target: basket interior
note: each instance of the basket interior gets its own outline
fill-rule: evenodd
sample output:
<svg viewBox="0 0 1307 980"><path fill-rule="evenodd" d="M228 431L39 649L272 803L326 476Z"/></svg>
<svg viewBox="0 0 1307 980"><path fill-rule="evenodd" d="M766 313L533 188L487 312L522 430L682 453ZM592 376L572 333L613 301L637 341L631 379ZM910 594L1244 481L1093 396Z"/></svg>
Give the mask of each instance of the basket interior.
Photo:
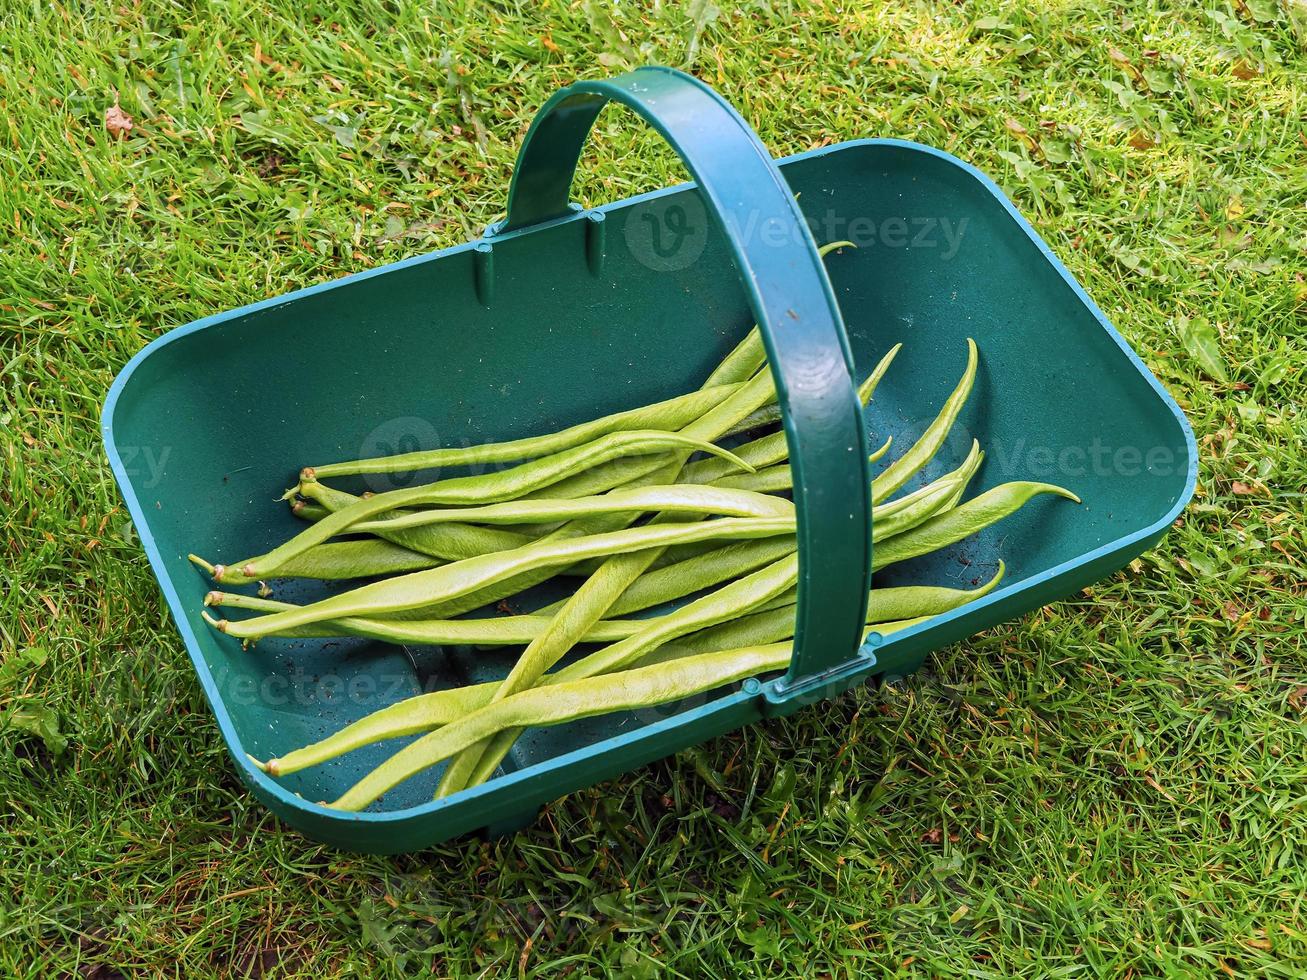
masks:
<svg viewBox="0 0 1307 980"><path fill-rule="evenodd" d="M709 230L702 255L685 269L651 268L634 255L624 224L640 212L698 200L688 189L607 209L607 258L597 276L587 267L583 222L567 222L496 244L494 301L488 309L475 296L472 256L465 250L406 262L172 335L134 366L111 413L109 434L145 518L141 533L157 547L157 571L194 636L190 653L212 676L216 712L228 719L241 751L265 758L321 737L383 704L426 690L504 676L515 652L388 647L362 640L266 641L247 652L199 619L208 581L185 561L188 551L227 562L263 552L301 526L276 499L302 465L443 445L469 444L533 434L680 393L696 386L752 322L721 236ZM1082 495L1084 506L1038 498L1017 515L955 548L882 571L877 585L924 583L968 587L988 579L1002 557L1013 585L1155 524L1184 493L1188 460L1184 430L1141 371L986 184L949 160L901 144L867 143L798 158L782 166L820 240L853 239L861 245L827 260L861 376L897 341L905 345L867 414L872 443L894 438L893 459L930 422L963 368L968 335L981 345L981 366L973 395L949 443L917 483L957 466L977 437L988 454L971 492L1019 478L1058 482ZM642 716L606 717L527 735L506 765L526 766L666 715L674 707ZM309 800L332 799L393 750L394 744L374 747L285 781ZM428 801L439 772L430 772L389 793L378 806L396 810ZM320 586L276 582L278 597L296 601L324 594ZM389 490L414 478L371 477L351 488Z"/></svg>

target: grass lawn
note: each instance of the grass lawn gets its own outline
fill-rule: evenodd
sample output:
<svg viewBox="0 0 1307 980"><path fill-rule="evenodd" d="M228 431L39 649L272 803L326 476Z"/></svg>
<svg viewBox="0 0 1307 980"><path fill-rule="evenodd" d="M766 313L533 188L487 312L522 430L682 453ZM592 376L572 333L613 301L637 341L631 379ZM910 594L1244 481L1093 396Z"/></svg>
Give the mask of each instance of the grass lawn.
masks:
<svg viewBox="0 0 1307 980"><path fill-rule="evenodd" d="M1301 0L894 3L423 3L350 0L77 3L8 1L0 14L0 465L0 793L0 974L30 977L491 975L940 975L1301 976L1307 969L1307 607L1304 504L1307 476L1307 9ZM282 828L238 785L101 453L97 413L113 375L153 336L198 317L466 240L501 213L514 155L533 112L559 85L651 61L689 68L732 100L777 155L862 136L899 136L945 148L993 175L1185 408L1199 437L1202 473L1195 501L1159 549L1086 592L937 654L912 679L738 733L549 806L530 831L489 843L466 839L396 860L330 852ZM601 119L581 195L596 204L680 179L671 153L614 111ZM119 140L104 125L116 98L135 127Z"/></svg>

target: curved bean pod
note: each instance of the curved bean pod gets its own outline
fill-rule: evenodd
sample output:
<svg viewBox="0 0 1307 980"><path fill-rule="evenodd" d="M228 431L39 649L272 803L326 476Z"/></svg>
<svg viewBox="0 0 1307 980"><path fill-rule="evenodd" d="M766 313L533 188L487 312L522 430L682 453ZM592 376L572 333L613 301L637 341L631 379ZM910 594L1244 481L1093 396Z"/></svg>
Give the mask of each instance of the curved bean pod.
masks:
<svg viewBox="0 0 1307 980"><path fill-rule="evenodd" d="M281 638L304 638L358 636L395 644L504 646L529 643L551 622L551 617L535 615L471 619L436 620L418 619L411 620L350 617L324 621L273 634ZM206 597L205 606L248 609L263 612L281 612L299 608L291 604L230 593L212 592ZM585 636L585 642L609 643L625 638L646 627L647 620L604 620L595 624ZM226 632L230 622L204 615L205 621L221 632Z"/></svg>
<svg viewBox="0 0 1307 980"><path fill-rule="evenodd" d="M344 810L362 810L391 788L430 766L506 729L550 725L606 713L662 704L784 667L790 656L790 644L781 644L721 652L595 678L527 690L467 714L405 747L362 779L329 806Z"/></svg>
<svg viewBox="0 0 1307 980"><path fill-rule="evenodd" d="M433 505L474 505L511 499L625 455L640 455L678 450L684 452L702 450L717 455L730 453L701 440L675 432L614 432L584 446L529 462L504 472L453 478L413 488L396 490L366 498L315 523L284 544L263 555L228 566L216 566L215 581L241 583L275 576L278 565L349 528L353 524L397 508Z"/></svg>
<svg viewBox="0 0 1307 980"><path fill-rule="evenodd" d="M724 518L697 524L650 525L572 539L558 540L543 539L509 552L486 555L377 582L289 611L231 623L227 633L247 640L292 627L340 617L398 611L427 606L444 598L453 598L526 570L569 563L587 557L651 548L714 537L739 538L769 537L794 532L794 519L775 518Z"/></svg>
<svg viewBox="0 0 1307 980"><path fill-rule="evenodd" d="M798 579L798 558L792 554L670 614L647 621L646 628L591 654L550 675L547 682L552 685L627 669L647 654L673 639L725 621L791 588ZM460 776L442 780L437 790L437 796L446 795L490 777L521 733L521 728L513 727L500 732L480 751L461 756ZM495 702L531 687L551 664L528 660L525 653L496 693ZM565 606L558 618L567 617L570 606Z"/></svg>
<svg viewBox="0 0 1307 980"><path fill-rule="evenodd" d="M678 430L730 395L740 384L716 384L660 402L613 414L548 434L463 448L448 448L414 452L310 467L318 479L359 474L397 473L533 459L567 450L614 432L628 430Z"/></svg>
<svg viewBox="0 0 1307 980"><path fill-rule="evenodd" d="M752 614L705 629L662 646L637 662L641 666L717 650L776 642L793 637L795 592L789 591L777 596L773 602L784 604L770 608L771 602L758 605ZM1005 576L1005 565L1000 561L995 575L980 587L970 590L923 586L907 586L871 589L865 623L884 635L900 630L903 623L914 623L956 609L991 592Z"/></svg>
<svg viewBox="0 0 1307 980"><path fill-rule="evenodd" d="M794 538L786 536L782 538L740 542L720 547L701 555L647 572L631 584L609 608L609 615L618 616L648 608L694 593L772 563L796 551ZM538 612L549 612L549 607Z"/></svg>
<svg viewBox="0 0 1307 980"><path fill-rule="evenodd" d="M765 363L766 355L760 332L756 326L748 331L745 336L710 374L704 383L705 387L744 382L752 378Z"/></svg>
<svg viewBox="0 0 1307 980"><path fill-rule="evenodd" d="M518 524L560 520L627 512L660 511L677 514L714 514L739 517L781 517L793 515L793 504L786 499L752 491L702 486L671 485L641 487L588 497L508 501L479 507L418 511L395 517L361 522L350 527L351 532L374 533L447 522L470 522L494 524Z"/></svg>
<svg viewBox="0 0 1307 980"><path fill-rule="evenodd" d="M399 574L432 568L444 564L441 559L416 552L385 540L365 539L325 543L314 547L280 566L277 571L277 578L303 578L323 580L338 580Z"/></svg>
<svg viewBox="0 0 1307 980"><path fill-rule="evenodd" d="M529 542L533 539L519 530L454 523L428 526L386 532L378 536L414 551L452 561L520 546ZM318 504L328 513L338 511L369 498L361 497L314 482L301 484L300 492ZM387 513L397 516L412 512L407 510L399 509Z"/></svg>
<svg viewBox="0 0 1307 980"><path fill-rule="evenodd" d="M943 444L964 406L972 388L978 363L978 350L973 340L968 338L968 360L963 376L937 416L914 445L901 457L893 462L873 480L872 489L873 504L883 501L900 488L931 459Z"/></svg>
<svg viewBox="0 0 1307 980"><path fill-rule="evenodd" d="M1041 494L1052 494L1080 503L1080 498L1068 490L1051 484L1019 481L1000 485L948 511L938 515L911 530L892 538L873 550L873 569L877 570L894 563L927 554L956 543L1012 514L1032 498Z"/></svg>
<svg viewBox="0 0 1307 980"><path fill-rule="evenodd" d="M374 712L321 740L265 762L249 757L251 762L270 776L288 775L323 763L357 749L381 741L430 731L450 724L486 705L498 682L485 682L407 698Z"/></svg>

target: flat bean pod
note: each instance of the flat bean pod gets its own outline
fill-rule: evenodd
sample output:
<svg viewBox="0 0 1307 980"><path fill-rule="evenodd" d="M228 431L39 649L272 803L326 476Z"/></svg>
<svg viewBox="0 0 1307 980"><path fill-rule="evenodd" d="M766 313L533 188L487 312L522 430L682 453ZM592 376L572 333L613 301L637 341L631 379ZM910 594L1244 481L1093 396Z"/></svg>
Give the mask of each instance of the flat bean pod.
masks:
<svg viewBox="0 0 1307 980"><path fill-rule="evenodd" d="M789 516L794 513L792 503L786 499L752 491L702 486L671 485L618 489L605 494L579 498L517 500L477 507L419 511L358 523L351 527L351 532L378 533L446 522L469 522L495 524L514 524L573 519L607 514L661 511L676 514L694 514L745 517Z"/></svg>
<svg viewBox="0 0 1307 980"><path fill-rule="evenodd" d="M909 479L930 461L942 446L963 408L972 388L978 363L978 351L974 341L968 338L968 359L964 374L939 413L917 441L903 456L893 462L873 480L872 489L873 504L883 501L904 485Z"/></svg>
<svg viewBox="0 0 1307 980"><path fill-rule="evenodd" d="M706 387L745 382L755 375L760 368L765 364L766 354L760 331L756 326L749 330L747 334L711 373L704 383Z"/></svg>
<svg viewBox="0 0 1307 980"><path fill-rule="evenodd" d="M533 459L576 447L617 431L644 430L678 430L730 395L739 384L720 384L694 391L666 400L575 425L557 432L498 443L484 444L471 447L428 450L310 467L319 480L343 475L397 473Z"/></svg>
<svg viewBox="0 0 1307 980"><path fill-rule="evenodd" d="M1000 485L931 519L907 532L890 539L873 550L873 569L879 569L894 563L934 552L956 543L1012 514L1034 497L1041 494L1053 494L1079 503L1080 499L1068 490L1051 484L1020 481Z"/></svg>
<svg viewBox="0 0 1307 980"><path fill-rule="evenodd" d="M453 561L517 547L534 540L519 529L477 526L472 524L452 523L383 532L378 536L416 552ZM338 511L355 504L363 498L316 482L301 484L302 492L328 513ZM412 512L398 508L385 514L396 516Z"/></svg>
<svg viewBox="0 0 1307 980"><path fill-rule="evenodd" d="M505 730L533 726L545 726L611 712L663 704L784 667L790 656L789 644L784 643L704 655L600 677L527 690L471 712L439 728L397 752L330 805L341 810L362 810L390 789L440 761Z"/></svg>
<svg viewBox="0 0 1307 980"><path fill-rule="evenodd" d="M529 644L550 622L551 617L534 615L469 619L434 620L420 619L409 620L350 617L323 621L272 634L282 638L300 638L358 636L401 645L442 645L447 644L489 646ZM206 599L207 606L245 609L263 612L281 612L299 608L291 604L231 593L211 592ZM595 624L585 635L584 642L609 643L629 636L648 625L646 620L604 620ZM214 619L206 614L204 619L220 631L225 633L229 621Z"/></svg>
<svg viewBox="0 0 1307 980"><path fill-rule="evenodd" d="M647 654L673 639L725 621L791 588L798 579L797 555L790 555L668 615L645 621L647 626L626 638L590 654L551 675L550 685L626 669ZM521 734L521 728L511 728L497 734L480 752L479 758L474 752L460 768L468 775L441 781L437 795L447 795L462 788L465 781L473 785L489 777ZM529 663L524 656L503 683L494 700L511 696L533 685L549 664ZM558 618L567 617L569 610L565 605Z"/></svg>
<svg viewBox="0 0 1307 980"><path fill-rule="evenodd" d="M346 530L355 523L397 508L437 505L476 505L515 498L624 455L661 453L674 449L684 452L701 450L716 454L731 454L707 442L675 432L614 432L584 446L528 462L504 472L453 478L426 485L392 491L361 500L315 523L284 544L265 554L230 566L217 566L216 581L240 583L274 576L279 565L302 552Z"/></svg>
<svg viewBox="0 0 1307 980"><path fill-rule="evenodd" d="M467 593L479 587L531 569L569 563L587 557L659 547L680 542L720 537L730 539L769 537L793 532L794 520L778 518L723 518L698 524L651 525L566 540L540 540L509 552L486 555L365 585L345 593L289 611L231 623L227 633L247 640L326 619L412 609Z"/></svg>
<svg viewBox="0 0 1307 980"><path fill-rule="evenodd" d="M303 578L323 580L339 580L400 574L436 567L443 563L441 559L418 553L391 542L374 538L325 543L316 546L278 567L276 578Z"/></svg>

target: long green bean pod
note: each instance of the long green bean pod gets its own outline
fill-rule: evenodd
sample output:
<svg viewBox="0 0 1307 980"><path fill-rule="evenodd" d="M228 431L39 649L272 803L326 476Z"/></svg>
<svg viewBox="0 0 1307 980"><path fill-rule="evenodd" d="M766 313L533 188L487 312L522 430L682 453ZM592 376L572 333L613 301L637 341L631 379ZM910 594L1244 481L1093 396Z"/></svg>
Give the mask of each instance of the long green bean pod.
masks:
<svg viewBox="0 0 1307 980"><path fill-rule="evenodd" d="M335 808L354 812L365 808L390 789L444 759L500 733L528 727L542 727L618 711L646 708L680 700L752 677L780 670L789 664L791 643L780 643L698 655L605 675L529 689L475 710L427 734L394 754L330 805ZM923 618L894 624L898 630L919 623Z"/></svg>
<svg viewBox="0 0 1307 980"><path fill-rule="evenodd" d="M770 599L793 586L798 575L797 555L790 555L670 614L648 621L645 628L560 670L549 678L550 684L622 670L632 665L645 655L673 639L722 622ZM512 728L501 732L477 753L468 753L462 766L468 773L467 782L472 785L489 778L520 735L521 728ZM502 684L493 700L509 697L534 685L550 664L528 661L525 654ZM463 788L462 780L442 779L436 795L445 795ZM568 604L557 616L563 620L576 608Z"/></svg>
<svg viewBox="0 0 1307 980"><path fill-rule="evenodd" d="M341 810L362 810L391 788L440 761L505 730L550 725L606 713L663 704L784 667L790 656L789 644L779 644L704 655L600 677L530 689L473 711L412 743L381 764L330 805Z"/></svg>
<svg viewBox="0 0 1307 980"><path fill-rule="evenodd" d="M936 417L913 446L901 457L893 462L873 481L872 490L873 504L887 499L933 458L943 444L961 412L972 389L978 363L978 350L973 340L968 337L968 359L964 374Z"/></svg>
<svg viewBox="0 0 1307 980"><path fill-rule="evenodd" d="M487 705L498 682L485 682L410 697L373 712L325 738L265 762L250 758L256 766L273 776L287 775L318 765L365 746L390 739L430 731L452 723Z"/></svg>
<svg viewBox="0 0 1307 980"><path fill-rule="evenodd" d="M737 389L739 384L718 384L656 403L609 415L548 434L463 448L449 448L421 451L310 467L319 480L343 475L396 473L534 459L576 447L617 431L650 430L675 431L697 418Z"/></svg>
<svg viewBox="0 0 1307 980"><path fill-rule="evenodd" d="M516 645L529 643L551 622L551 617L536 615L440 620L416 619L412 620L347 617L319 622L273 634L281 638L300 638L358 636L395 644L430 645L452 644L486 646ZM244 609L262 612L281 612L299 608L292 604L232 593L210 592L206 599L205 606ZM595 624L585 636L585 642L606 643L622 639L647 626L647 620L604 620ZM204 617L209 624L221 632L226 632L229 622L224 619L215 619L206 613Z"/></svg>
<svg viewBox="0 0 1307 980"><path fill-rule="evenodd" d="M430 731L488 704L500 682L484 683L416 696L383 708L315 743L293 751L260 766L273 775L285 775L325 762L361 747L384 740ZM1004 568L1001 562L997 574L983 586L973 591L930 587L898 587L872 590L867 621L884 634L960 606L991 591L1002 580ZM768 641L740 640L744 635L767 635L776 631L755 616L747 616L741 621L750 625L736 630L731 622L703 629L661 646L637 660L638 667L722 649L711 645L712 641L735 639L740 647ZM541 679L547 685L558 683L556 674ZM792 632L793 612L790 608L788 625Z"/></svg>
<svg viewBox="0 0 1307 980"><path fill-rule="evenodd" d="M653 607L713 586L777 561L796 550L795 540L789 536L740 542L719 547L702 555L649 571L633 582L609 608L608 614L616 616ZM547 607L537 613L549 613L551 608Z"/></svg>
<svg viewBox="0 0 1307 980"><path fill-rule="evenodd" d="M323 580L339 580L399 574L432 568L443 564L441 559L415 552L390 542L376 539L320 543L280 566L274 578L303 578ZM211 574L217 570L193 556L191 560Z"/></svg>
<svg viewBox="0 0 1307 980"><path fill-rule="evenodd" d="M543 539L509 552L486 555L372 583L293 610L230 623L227 632L242 639L253 639L274 632L327 619L407 610L427 606L443 598L452 598L531 569L571 563L579 559L717 537L732 539L766 537L794 532L794 520L784 518L723 518L697 524L650 525L572 539L556 540Z"/></svg>
<svg viewBox="0 0 1307 980"><path fill-rule="evenodd" d="M476 505L514 498L626 455L702 450L717 455L730 453L706 442L680 433L635 431L612 433L584 446L522 464L501 473L452 478L417 487L396 490L363 499L309 526L289 541L263 555L230 566L215 565L215 581L239 584L273 576L279 565L311 547L347 530L353 524L397 508L437 505Z"/></svg>
<svg viewBox="0 0 1307 980"><path fill-rule="evenodd" d="M933 552L956 543L1012 514L1034 497L1041 494L1052 494L1080 503L1080 498L1068 490L1052 484L1018 481L1000 485L893 538L873 550L873 569L879 569L894 563Z"/></svg>
<svg viewBox="0 0 1307 980"><path fill-rule="evenodd" d="M381 532L378 536L413 551L452 561L516 547L530 542L532 538L517 529L454 523L431 525ZM355 504L363 498L316 482L300 484L299 491L328 513L338 511ZM403 509L385 512L384 516L398 516L413 512Z"/></svg>
<svg viewBox="0 0 1307 980"><path fill-rule="evenodd" d="M756 605L753 613L702 630L661 646L637 662L640 666L718 650L776 642L793 637L796 593L788 589L769 602ZM1005 576L1005 565L1000 561L996 574L980 587L970 590L925 586L908 586L873 588L869 594L866 623L884 635L894 632L904 623L915 623L960 607L991 592Z"/></svg>
<svg viewBox="0 0 1307 980"><path fill-rule="evenodd" d="M417 511L402 515L357 523L350 528L351 532L374 533L446 522L470 522L494 524L515 524L572 519L617 513L638 513L654 510L677 514L693 514L744 517L788 516L794 513L792 503L786 499L752 491L704 486L669 485L614 490L607 494L576 498L517 500L478 507Z"/></svg>

